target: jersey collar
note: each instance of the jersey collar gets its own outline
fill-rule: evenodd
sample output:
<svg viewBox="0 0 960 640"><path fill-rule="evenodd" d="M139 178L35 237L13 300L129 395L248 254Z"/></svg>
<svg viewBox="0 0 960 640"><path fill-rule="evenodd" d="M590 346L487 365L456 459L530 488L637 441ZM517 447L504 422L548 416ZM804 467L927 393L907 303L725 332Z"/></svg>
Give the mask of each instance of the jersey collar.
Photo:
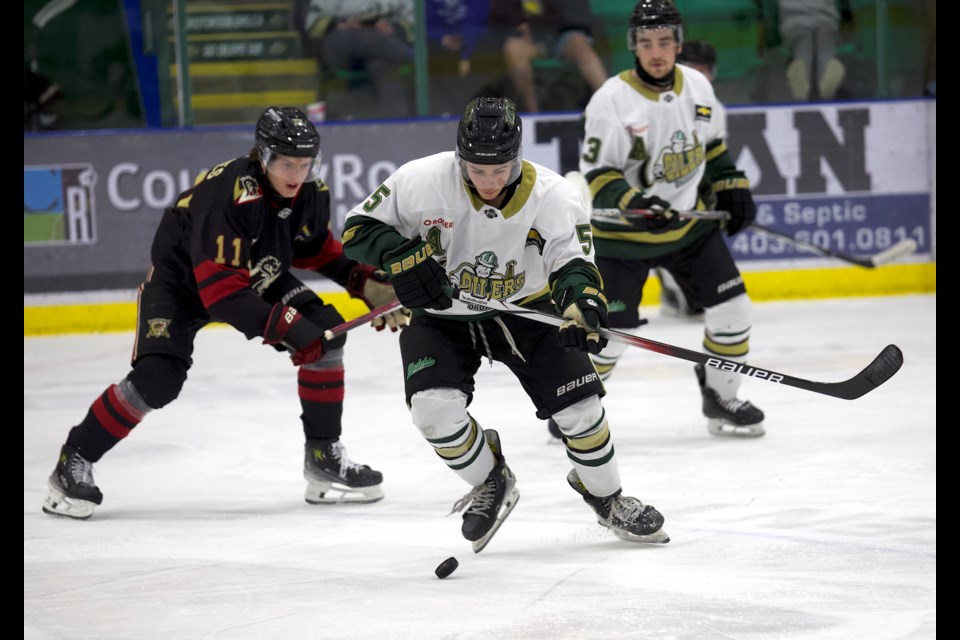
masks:
<svg viewBox="0 0 960 640"><path fill-rule="evenodd" d="M651 90L640 81L631 70L625 70L618 75L625 82L646 98L654 102L658 102L663 94ZM679 97L682 93L685 83L683 73L679 65L676 65L674 70L675 76L674 85L671 91Z"/></svg>

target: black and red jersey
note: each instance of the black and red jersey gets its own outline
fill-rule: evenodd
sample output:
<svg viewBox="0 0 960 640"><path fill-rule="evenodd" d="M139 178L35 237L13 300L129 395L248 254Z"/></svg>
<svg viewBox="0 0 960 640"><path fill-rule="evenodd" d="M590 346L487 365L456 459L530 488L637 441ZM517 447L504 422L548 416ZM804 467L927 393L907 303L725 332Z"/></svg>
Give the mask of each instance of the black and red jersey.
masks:
<svg viewBox="0 0 960 640"><path fill-rule="evenodd" d="M204 311L214 320L229 323L250 338L261 335L272 305L261 297L275 281L294 267L319 271L342 285L353 262L343 256L342 244L330 234L330 200L328 187L321 180L305 183L295 198L284 198L274 191L258 160L242 157L219 164L200 176L193 187L179 195L175 205L165 211L152 244L150 281L161 284L183 295L185 303L196 303L198 312Z"/></svg>

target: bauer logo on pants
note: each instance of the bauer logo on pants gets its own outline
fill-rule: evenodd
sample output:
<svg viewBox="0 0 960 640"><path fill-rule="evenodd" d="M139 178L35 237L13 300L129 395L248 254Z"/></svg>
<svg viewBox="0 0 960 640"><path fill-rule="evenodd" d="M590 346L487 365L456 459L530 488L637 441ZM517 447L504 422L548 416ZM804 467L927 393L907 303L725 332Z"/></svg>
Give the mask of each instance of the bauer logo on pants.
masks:
<svg viewBox="0 0 960 640"><path fill-rule="evenodd" d="M94 188L98 177L91 164L69 164L71 165L24 166L24 244L71 244L92 243L96 241Z"/></svg>

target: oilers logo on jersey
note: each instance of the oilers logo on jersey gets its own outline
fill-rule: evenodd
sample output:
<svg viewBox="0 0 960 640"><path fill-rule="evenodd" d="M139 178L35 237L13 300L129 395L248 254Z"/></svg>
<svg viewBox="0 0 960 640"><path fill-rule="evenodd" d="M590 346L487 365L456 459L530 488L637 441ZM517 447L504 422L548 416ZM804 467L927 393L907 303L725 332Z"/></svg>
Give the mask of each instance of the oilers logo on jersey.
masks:
<svg viewBox="0 0 960 640"><path fill-rule="evenodd" d="M688 136L681 130L677 130L671 137L669 146L662 150L653 168L653 173L655 180L673 183L678 187L684 184L697 175L697 169L705 162L705 153L704 148L696 132L693 133L692 142L688 142Z"/></svg>
<svg viewBox="0 0 960 640"><path fill-rule="evenodd" d="M450 275L451 279L460 289L478 297L493 299L500 299L507 298L521 289L525 281L525 273L514 274L517 260L511 260L506 263L505 273L495 271L499 265L498 257L494 251L487 250L476 256L474 263L462 263Z"/></svg>

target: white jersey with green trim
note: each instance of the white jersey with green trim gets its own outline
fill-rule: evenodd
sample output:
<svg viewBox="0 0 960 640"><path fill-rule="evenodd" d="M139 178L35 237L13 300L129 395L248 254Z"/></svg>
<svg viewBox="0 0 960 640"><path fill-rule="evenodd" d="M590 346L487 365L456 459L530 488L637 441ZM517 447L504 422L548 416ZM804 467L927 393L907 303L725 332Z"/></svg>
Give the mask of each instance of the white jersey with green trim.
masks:
<svg viewBox="0 0 960 640"><path fill-rule="evenodd" d="M594 93L585 110L585 136L579 169L582 174L604 167L621 170L629 184L670 202L675 210L694 209L697 203L697 188L706 168L706 144L726 137L725 112L710 83L702 73L683 64L675 67L675 84L671 91L657 94L641 84L633 70L624 71L610 78Z"/></svg>
<svg viewBox="0 0 960 640"><path fill-rule="evenodd" d="M549 275L575 259L595 263L589 217L575 186L551 169L523 160L520 182L510 200L500 209L486 204L465 184L454 152L443 152L406 163L387 179L368 199L347 213L345 228L350 228L352 216L362 216L382 221L407 238L423 237L434 249L433 257L444 266L452 284L476 296L492 299L508 299L517 304L547 293ZM427 310L430 314L463 316L485 313L456 304L448 311Z"/></svg>

